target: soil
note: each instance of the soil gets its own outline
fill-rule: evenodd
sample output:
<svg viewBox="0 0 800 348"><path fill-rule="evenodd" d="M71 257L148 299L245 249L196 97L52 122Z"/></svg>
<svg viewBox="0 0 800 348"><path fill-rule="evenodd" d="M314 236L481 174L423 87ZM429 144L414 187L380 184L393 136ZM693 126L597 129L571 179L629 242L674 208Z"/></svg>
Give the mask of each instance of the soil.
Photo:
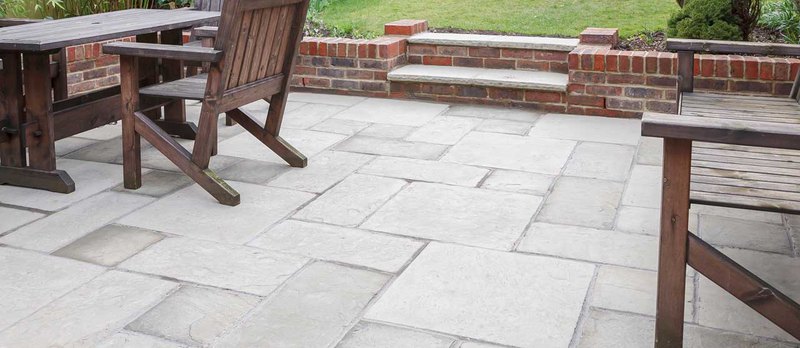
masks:
<svg viewBox="0 0 800 348"><path fill-rule="evenodd" d="M615 49L631 51L666 51L666 34L662 31L653 31L651 32L645 32L621 40ZM755 29L751 35L751 42L784 43L783 39L780 32L760 27Z"/></svg>

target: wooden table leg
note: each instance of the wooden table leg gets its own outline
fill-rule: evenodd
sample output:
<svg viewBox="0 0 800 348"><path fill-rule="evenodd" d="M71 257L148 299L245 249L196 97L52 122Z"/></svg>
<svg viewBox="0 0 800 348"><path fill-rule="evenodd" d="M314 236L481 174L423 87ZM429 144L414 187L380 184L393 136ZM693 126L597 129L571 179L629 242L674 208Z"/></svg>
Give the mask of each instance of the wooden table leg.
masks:
<svg viewBox="0 0 800 348"><path fill-rule="evenodd" d="M27 165L25 145L19 131L25 122L23 107L22 75L20 53L5 53L0 55L3 65L0 71L0 165L5 166L22 167Z"/></svg>
<svg viewBox="0 0 800 348"><path fill-rule="evenodd" d="M52 99L50 67L50 53L27 53L23 56L24 68L26 118L31 126L25 128L24 140L28 147L29 167L0 167L0 183L37 188L64 193L69 193L75 191L75 184L66 172L56 169L54 121L52 107Z"/></svg>
<svg viewBox="0 0 800 348"><path fill-rule="evenodd" d="M197 127L194 123L186 121L185 104L183 100L179 100L168 104L164 107L164 120L155 123L169 134L182 138L194 140L197 133ZM166 59L162 59L162 77L164 82L177 80L183 78L184 63L180 60ZM161 32L161 44L182 45L183 41L182 29Z"/></svg>
<svg viewBox="0 0 800 348"><path fill-rule="evenodd" d="M666 138L664 142L664 153L659 257L655 347L660 348L682 347L683 335L685 291L687 253L690 179L692 142L688 140Z"/></svg>

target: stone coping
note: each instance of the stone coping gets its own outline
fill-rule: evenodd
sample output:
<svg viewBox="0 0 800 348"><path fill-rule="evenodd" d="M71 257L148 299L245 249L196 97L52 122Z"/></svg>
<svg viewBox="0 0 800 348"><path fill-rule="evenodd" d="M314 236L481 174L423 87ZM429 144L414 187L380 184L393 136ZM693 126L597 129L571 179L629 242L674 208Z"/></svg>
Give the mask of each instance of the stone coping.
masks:
<svg viewBox="0 0 800 348"><path fill-rule="evenodd" d="M457 46L507 48L560 51L571 51L578 46L579 40L566 38L535 37L521 36L483 35L470 34L440 33L426 32L414 35L408 38L408 43L415 44L446 45Z"/></svg>
<svg viewBox="0 0 800 348"><path fill-rule="evenodd" d="M568 75L549 72L518 70L494 69L423 65L407 65L388 73L388 80L395 82L411 82L466 85L534 90L558 91L563 92L567 90Z"/></svg>

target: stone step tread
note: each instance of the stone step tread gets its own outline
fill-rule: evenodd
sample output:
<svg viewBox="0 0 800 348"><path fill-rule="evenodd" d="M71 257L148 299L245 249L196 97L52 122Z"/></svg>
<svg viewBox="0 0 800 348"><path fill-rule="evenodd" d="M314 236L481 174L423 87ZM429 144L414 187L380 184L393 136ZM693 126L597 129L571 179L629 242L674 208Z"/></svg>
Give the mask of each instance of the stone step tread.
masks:
<svg viewBox="0 0 800 348"><path fill-rule="evenodd" d="M410 82L467 85L478 86L553 91L566 92L568 82L568 74L536 71L462 67L424 65L406 65L392 71L388 74L388 80L398 82Z"/></svg>
<svg viewBox="0 0 800 348"><path fill-rule="evenodd" d="M409 37L408 42L412 44L421 44L474 47L510 48L540 50L557 51L571 51L578 46L579 40L570 38L533 37L529 36L482 35L474 34L440 33L425 32Z"/></svg>

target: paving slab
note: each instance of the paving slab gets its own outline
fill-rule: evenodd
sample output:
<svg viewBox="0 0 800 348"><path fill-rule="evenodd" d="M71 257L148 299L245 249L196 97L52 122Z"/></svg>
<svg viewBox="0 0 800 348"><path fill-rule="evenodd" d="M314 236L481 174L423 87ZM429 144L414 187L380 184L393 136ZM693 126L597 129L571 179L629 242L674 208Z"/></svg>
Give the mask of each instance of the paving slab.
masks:
<svg viewBox="0 0 800 348"><path fill-rule="evenodd" d="M308 261L306 258L275 253L249 247L217 243L186 238L166 238L122 263L119 267L139 272L154 274L191 282L263 296L268 295L285 281Z"/></svg>
<svg viewBox="0 0 800 348"><path fill-rule="evenodd" d="M314 103L345 106L351 106L364 101L368 98L364 97L328 94L294 92L289 95L288 99L293 102Z"/></svg>
<svg viewBox="0 0 800 348"><path fill-rule="evenodd" d="M122 136L121 122L115 122L110 124L99 127L77 134L76 137L88 139L99 140L107 140Z"/></svg>
<svg viewBox="0 0 800 348"><path fill-rule="evenodd" d="M4 185L0 185L0 203L8 204L25 207L48 211L55 211L60 210L114 186L122 182L122 166L118 165L91 162L69 159L57 159L57 168L67 171L75 182L76 191L69 194L56 193L43 190L33 189Z"/></svg>
<svg viewBox="0 0 800 348"><path fill-rule="evenodd" d="M291 220L287 220L281 223L248 244L254 247L291 254L298 254L306 257L339 262L368 267L387 272L397 272L407 263L424 244L420 241L396 237L349 228Z"/></svg>
<svg viewBox="0 0 800 348"><path fill-rule="evenodd" d="M350 227L356 227L406 185L406 182L402 180L358 174L354 174L344 180L305 207L292 217L297 219L320 222Z"/></svg>
<svg viewBox="0 0 800 348"><path fill-rule="evenodd" d="M141 196L115 192L105 192L73 205L68 208L20 228L13 232L0 238L0 243L11 245L32 250L36 250L48 253L52 252L125 215L154 201L151 197Z"/></svg>
<svg viewBox="0 0 800 348"><path fill-rule="evenodd" d="M396 125L388 124L383 124L377 123L371 125L360 132L359 135L364 136L374 137L381 138L398 139L402 139L408 136L412 132L419 128L417 127Z"/></svg>
<svg viewBox="0 0 800 348"><path fill-rule="evenodd" d="M243 158L254 160L285 164L286 162L253 136L249 133L243 133L227 140L220 142L218 152L221 155ZM281 137L311 160L312 157L346 138L344 135L306 130L290 129L286 128L281 133Z"/></svg>
<svg viewBox="0 0 800 348"><path fill-rule="evenodd" d="M327 119L310 128L311 130L316 131L340 134L350 136L355 134L366 128L370 125L369 123L349 120Z"/></svg>
<svg viewBox="0 0 800 348"><path fill-rule="evenodd" d="M550 51L558 51L569 52L579 45L579 40L571 38L536 37L530 36L488 35L473 34L424 32L409 37L409 42L416 44L441 45L448 46L482 47L501 48L511 48Z"/></svg>
<svg viewBox="0 0 800 348"><path fill-rule="evenodd" d="M536 122L543 113L534 110L519 108L493 107L489 106L463 105L452 105L444 115L464 116L491 119L508 120L526 122Z"/></svg>
<svg viewBox="0 0 800 348"><path fill-rule="evenodd" d="M421 126L448 109L449 105L413 101L370 98L351 107L335 115L334 118L374 123L379 123L408 126Z"/></svg>
<svg viewBox="0 0 800 348"><path fill-rule="evenodd" d="M481 122L479 119L466 117L444 116L440 116L435 118L409 135L405 140L412 141L450 145L454 145Z"/></svg>
<svg viewBox="0 0 800 348"><path fill-rule="evenodd" d="M497 345L478 342L471 341L469 342L464 342L458 347L461 348L504 348L504 346L501 346Z"/></svg>
<svg viewBox="0 0 800 348"><path fill-rule="evenodd" d="M658 236L660 233L660 208L647 208L622 205L619 209L615 229L623 232L643 234ZM689 230L695 233L698 231L698 215L690 211L689 220Z"/></svg>
<svg viewBox="0 0 800 348"><path fill-rule="evenodd" d="M501 191L516 192L540 196L544 196L550 189L556 177L555 176L533 173L515 171L499 170L494 170L490 176L481 184L482 188Z"/></svg>
<svg viewBox="0 0 800 348"><path fill-rule="evenodd" d="M292 168L285 163L268 162L246 159L234 163L234 164L217 172L218 176L226 180L243 182L257 184L262 184L288 171Z"/></svg>
<svg viewBox="0 0 800 348"><path fill-rule="evenodd" d="M616 265L651 270L657 269L658 247L658 239L652 236L640 235L575 226L533 223L517 249L519 251L556 256L598 263Z"/></svg>
<svg viewBox="0 0 800 348"><path fill-rule="evenodd" d="M239 326L218 341L217 347L242 347L271 346L288 348L327 347L332 345L342 337L367 305L388 280L388 276L381 274L332 264L317 262L306 268L290 281L264 304L258 308Z"/></svg>
<svg viewBox="0 0 800 348"><path fill-rule="evenodd" d="M451 163L391 157L379 157L374 160L360 169L359 173L421 181L441 183L461 186L474 187L490 172L486 169Z"/></svg>
<svg viewBox="0 0 800 348"><path fill-rule="evenodd" d="M120 224L196 238L236 244L244 244L276 222L287 216L301 206L315 197L313 194L231 181L227 183L241 194L241 204L235 207L222 205L198 185L187 187L125 217L120 220Z"/></svg>
<svg viewBox="0 0 800 348"><path fill-rule="evenodd" d="M55 144L56 155L60 157L68 154L90 145L95 144L98 140L80 138L78 137L71 137L57 140Z"/></svg>
<svg viewBox="0 0 800 348"><path fill-rule="evenodd" d="M419 348L450 348L455 339L444 336L431 334L382 324L367 322L361 322L353 328L336 347L339 348L406 348L410 347Z"/></svg>
<svg viewBox="0 0 800 348"><path fill-rule="evenodd" d="M368 154L411 158L431 160L436 160L446 151L448 147L444 145L404 141L402 140L371 137L357 135L346 140L335 147L335 150Z"/></svg>
<svg viewBox="0 0 800 348"><path fill-rule="evenodd" d="M412 183L385 205L362 225L363 228L397 234L504 250L509 250L521 235L541 202L541 197L520 194L426 183Z"/></svg>
<svg viewBox="0 0 800 348"><path fill-rule="evenodd" d="M622 200L622 204L626 205L650 208L660 208L661 202L661 195L662 167L645 165L635 165L631 171L631 175Z"/></svg>
<svg viewBox="0 0 800 348"><path fill-rule="evenodd" d="M476 86L492 88L504 88L566 92L569 74L544 71L521 70L507 69L495 69L475 67L443 66L415 64L409 64L393 70L387 75L388 80L394 82L405 82L431 84Z"/></svg>
<svg viewBox="0 0 800 348"><path fill-rule="evenodd" d="M691 206L691 211L700 215L708 215L761 222L769 223L778 225L783 224L783 215L778 213L743 209L703 205L698 205L696 204ZM793 215L786 214L787 217L792 217Z"/></svg>
<svg viewBox="0 0 800 348"><path fill-rule="evenodd" d="M548 114L539 119L529 135L535 137L575 140L618 144L635 145L639 144L641 121L632 119L619 119L591 116L585 116L554 114Z"/></svg>
<svg viewBox="0 0 800 348"><path fill-rule="evenodd" d="M613 266L599 266L590 305L596 307L625 312L655 316L656 310L657 273L653 271L640 270ZM693 318L693 307L694 287L693 278L687 277L685 292L684 321L691 322ZM690 269L687 273L694 273Z"/></svg>
<svg viewBox="0 0 800 348"><path fill-rule="evenodd" d="M637 315L600 310L591 310L583 328L577 347L582 348L636 348L653 346L655 334L654 329L655 323L653 318ZM753 347L776 348L789 348L795 346L789 344L723 331L692 325L686 325L683 345L688 348L749 348Z"/></svg>
<svg viewBox="0 0 800 348"><path fill-rule="evenodd" d="M127 325L127 329L191 345L208 346L219 336L234 325L240 319L257 305L261 299L256 296L226 291L210 288L203 288L192 286L182 286L179 290L173 293L163 301L133 322Z"/></svg>
<svg viewBox="0 0 800 348"><path fill-rule="evenodd" d="M0 267L0 277L3 294L0 298L0 331L33 313L52 301L87 282L102 273L105 269L101 267L75 261L7 247L0 247L0 263L5 267Z"/></svg>
<svg viewBox="0 0 800 348"><path fill-rule="evenodd" d="M184 348L188 346L156 337L145 335L123 330L115 334L97 345L98 348L180 348Z"/></svg>
<svg viewBox="0 0 800 348"><path fill-rule="evenodd" d="M707 242L716 245L726 246L792 255L793 251L788 230L785 226L761 222L708 215L700 216L699 230L699 236Z"/></svg>
<svg viewBox="0 0 800 348"><path fill-rule="evenodd" d="M641 137L637 152L636 163L640 164L662 166L663 164L663 138Z"/></svg>
<svg viewBox="0 0 800 348"><path fill-rule="evenodd" d="M634 147L621 145L585 142L577 145L574 153L568 162L564 171L564 175L616 181L625 181L628 177L631 165L635 151Z"/></svg>
<svg viewBox="0 0 800 348"><path fill-rule="evenodd" d="M488 119L482 121L475 129L476 131L485 132L518 135L526 135L532 127L533 123L525 122L513 121L498 119Z"/></svg>
<svg viewBox="0 0 800 348"><path fill-rule="evenodd" d="M560 177L556 182L552 191L545 202L541 212L537 216L536 221L576 225L604 229L612 229L623 188L622 183L603 180L572 177Z"/></svg>
<svg viewBox="0 0 800 348"><path fill-rule="evenodd" d="M315 157L306 168L291 168L284 174L269 182L269 186L279 187L296 190L317 193L321 193L333 186L374 158L373 156L353 153L334 151L327 151Z"/></svg>
<svg viewBox="0 0 800 348"><path fill-rule="evenodd" d="M132 227L112 224L103 227L81 238L54 252L53 255L65 257L109 267L114 266L142 250L164 238L164 236L156 232Z"/></svg>
<svg viewBox="0 0 800 348"><path fill-rule="evenodd" d="M306 104L290 111L286 111L283 119L282 126L288 129L292 128L297 129L307 129L321 122L346 109L346 106L335 106L334 105L316 104Z"/></svg>
<svg viewBox="0 0 800 348"><path fill-rule="evenodd" d="M146 195L154 197L161 197L189 185L194 182L189 177L182 173L180 173L165 171L154 170L142 175L142 185L139 189L133 190L125 189L123 183L114 188L115 191L132 193Z"/></svg>
<svg viewBox="0 0 800 348"><path fill-rule="evenodd" d="M21 209L16 209L4 207L0 207L0 234L2 234L46 216L45 214Z"/></svg>
<svg viewBox="0 0 800 348"><path fill-rule="evenodd" d="M543 139L493 133L471 132L457 144L443 157L441 161L531 172L553 175L558 175L566 163L576 144L572 141L548 139Z"/></svg>
<svg viewBox="0 0 800 348"><path fill-rule="evenodd" d="M566 347L569 343L576 325L594 270L592 265L545 257L522 255L447 244L433 243L427 247L367 312L365 318L420 328L514 346Z"/></svg>
<svg viewBox="0 0 800 348"><path fill-rule="evenodd" d="M45 306L35 313L18 322L0 333L0 346L14 347L94 346L155 305L178 286L176 283L140 275L114 271L109 271Z"/></svg>

